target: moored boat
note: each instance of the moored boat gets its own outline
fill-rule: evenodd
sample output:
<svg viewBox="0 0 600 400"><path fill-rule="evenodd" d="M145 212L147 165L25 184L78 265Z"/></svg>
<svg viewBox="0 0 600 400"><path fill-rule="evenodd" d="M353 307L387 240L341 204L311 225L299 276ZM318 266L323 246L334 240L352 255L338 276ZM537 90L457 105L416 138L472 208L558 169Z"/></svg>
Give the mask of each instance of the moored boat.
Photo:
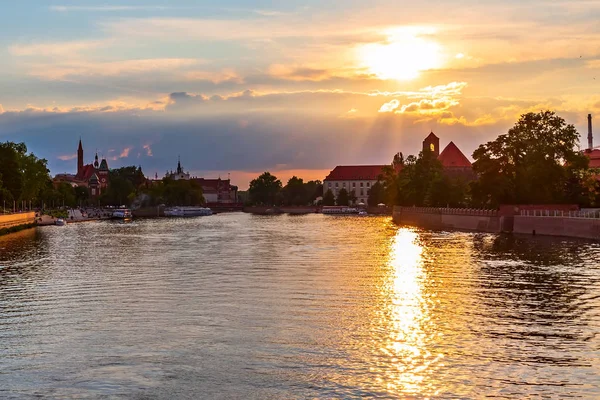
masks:
<svg viewBox="0 0 600 400"><path fill-rule="evenodd" d="M116 209L112 214L112 218L115 219L131 219L132 217L132 215L131 210L127 209Z"/></svg>
<svg viewBox="0 0 600 400"><path fill-rule="evenodd" d="M359 209L354 207L344 206L323 206L321 211L323 214L334 215L342 215L359 214Z"/></svg>
<svg viewBox="0 0 600 400"><path fill-rule="evenodd" d="M60 226L65 226L67 224L66 220L62 218L59 218L55 220L55 225Z"/></svg>
<svg viewBox="0 0 600 400"><path fill-rule="evenodd" d="M212 210L210 208L202 207L170 207L164 209L164 215L168 217L190 217L205 216L209 216L213 214Z"/></svg>

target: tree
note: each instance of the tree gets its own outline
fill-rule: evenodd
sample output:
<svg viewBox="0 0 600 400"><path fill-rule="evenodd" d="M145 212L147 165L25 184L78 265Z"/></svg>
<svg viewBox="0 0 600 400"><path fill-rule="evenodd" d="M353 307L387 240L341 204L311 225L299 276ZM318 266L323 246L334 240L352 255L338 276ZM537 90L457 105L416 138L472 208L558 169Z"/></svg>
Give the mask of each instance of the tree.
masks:
<svg viewBox="0 0 600 400"><path fill-rule="evenodd" d="M309 201L309 196L306 189L303 179L294 176L289 179L287 184L282 190L283 201L285 205L294 206L299 206L306 205Z"/></svg>
<svg viewBox="0 0 600 400"><path fill-rule="evenodd" d="M584 192L581 172L588 169L588 158L574 149L578 142L579 135L574 126L566 123L564 119L549 110L536 113L523 114L513 128L493 141L481 145L473 154L474 161L473 168L480 178L471 185L474 202L481 206L496 206L502 203L509 204L545 204L560 203L572 200L573 194Z"/></svg>
<svg viewBox="0 0 600 400"><path fill-rule="evenodd" d="M385 202L385 188L384 184L380 181L374 183L368 191L368 198L367 202L369 206L373 207Z"/></svg>
<svg viewBox="0 0 600 400"><path fill-rule="evenodd" d="M356 204L358 197L357 199L356 193L354 189L353 189L349 192L348 196L349 204Z"/></svg>
<svg viewBox="0 0 600 400"><path fill-rule="evenodd" d="M324 194L323 199L323 205L327 206L331 206L335 205L335 197L331 189L328 189L326 193Z"/></svg>
<svg viewBox="0 0 600 400"><path fill-rule="evenodd" d="M348 206L349 204L349 196L348 191L344 188L342 188L339 192L336 201L337 205L344 206Z"/></svg>
<svg viewBox="0 0 600 400"><path fill-rule="evenodd" d="M277 198L282 188L282 183L276 176L272 175L269 172L265 172L250 182L249 191L250 199L253 204L274 205L277 203Z"/></svg>
<svg viewBox="0 0 600 400"><path fill-rule="evenodd" d="M310 181L306 183L305 184L305 190L307 194L309 203L313 204L318 197L322 196L323 192L323 185L322 181L318 180L313 180L315 181Z"/></svg>

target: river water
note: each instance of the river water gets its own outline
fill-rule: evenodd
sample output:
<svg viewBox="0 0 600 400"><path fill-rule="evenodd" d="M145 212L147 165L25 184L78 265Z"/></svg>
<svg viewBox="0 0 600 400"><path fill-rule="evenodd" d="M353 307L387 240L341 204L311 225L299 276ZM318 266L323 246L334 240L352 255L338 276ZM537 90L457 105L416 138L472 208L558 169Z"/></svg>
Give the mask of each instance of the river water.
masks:
<svg viewBox="0 0 600 400"><path fill-rule="evenodd" d="M195 219L145 220L123 223L99 222L40 228L0 238L0 399L57 398L194 399L411 398L554 397L600 398L600 246L592 242L564 239L430 231L396 226L386 217L262 216L235 213Z"/></svg>

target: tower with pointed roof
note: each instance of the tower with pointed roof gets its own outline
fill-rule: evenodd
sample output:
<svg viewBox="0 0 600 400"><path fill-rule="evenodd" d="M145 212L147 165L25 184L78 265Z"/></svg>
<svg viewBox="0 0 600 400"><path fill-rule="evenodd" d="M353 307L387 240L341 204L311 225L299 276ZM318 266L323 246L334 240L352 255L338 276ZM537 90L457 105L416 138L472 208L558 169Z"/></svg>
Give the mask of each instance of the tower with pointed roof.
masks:
<svg viewBox="0 0 600 400"><path fill-rule="evenodd" d="M77 175L81 175L84 166L84 162L83 155L84 157L81 138L80 137L79 144L77 154Z"/></svg>
<svg viewBox="0 0 600 400"><path fill-rule="evenodd" d="M436 158L440 155L440 151L439 146L440 139L432 132L424 139L423 144L423 153L429 151L433 152Z"/></svg>

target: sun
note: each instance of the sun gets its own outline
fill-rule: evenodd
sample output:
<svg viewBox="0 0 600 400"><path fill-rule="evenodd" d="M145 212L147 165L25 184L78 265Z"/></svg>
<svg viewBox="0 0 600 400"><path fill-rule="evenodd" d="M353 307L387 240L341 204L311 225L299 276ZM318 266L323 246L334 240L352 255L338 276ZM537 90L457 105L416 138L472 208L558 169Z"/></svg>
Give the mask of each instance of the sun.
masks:
<svg viewBox="0 0 600 400"><path fill-rule="evenodd" d="M422 31L401 29L402 30L388 31L388 42L384 44L367 44L360 48L359 57L364 67L381 79L410 80L418 77L420 72L441 67L441 46L435 42L419 36Z"/></svg>

